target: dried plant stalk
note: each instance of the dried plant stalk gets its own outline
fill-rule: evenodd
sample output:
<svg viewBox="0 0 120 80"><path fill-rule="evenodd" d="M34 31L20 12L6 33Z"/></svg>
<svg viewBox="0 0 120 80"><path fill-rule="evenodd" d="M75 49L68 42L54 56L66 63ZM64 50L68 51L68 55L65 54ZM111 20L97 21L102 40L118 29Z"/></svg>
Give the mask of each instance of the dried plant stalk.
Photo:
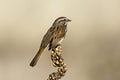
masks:
<svg viewBox="0 0 120 80"><path fill-rule="evenodd" d="M62 47L60 45L58 46L54 49L52 50L51 55L51 59L53 63L53 66L58 68L57 71L50 74L49 73L49 78L46 80L57 80L61 79L61 76L62 78L65 74L67 70L66 65L63 61L65 60L62 58L62 52L61 54L62 50Z"/></svg>

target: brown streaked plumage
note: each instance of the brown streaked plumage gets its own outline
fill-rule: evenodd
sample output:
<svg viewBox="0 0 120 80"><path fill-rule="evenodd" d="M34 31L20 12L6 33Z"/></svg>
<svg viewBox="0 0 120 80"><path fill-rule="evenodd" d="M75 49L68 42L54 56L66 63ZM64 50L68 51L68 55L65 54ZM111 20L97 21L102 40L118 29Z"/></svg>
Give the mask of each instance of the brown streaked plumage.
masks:
<svg viewBox="0 0 120 80"><path fill-rule="evenodd" d="M42 53L49 43L49 50L53 49L54 48L61 43L61 42L64 38L67 30L67 22L68 22L72 21L66 17L60 17L56 19L53 24L48 30L46 34L45 34L43 38L39 49L37 53L33 59L30 64L30 66L34 67L39 59Z"/></svg>

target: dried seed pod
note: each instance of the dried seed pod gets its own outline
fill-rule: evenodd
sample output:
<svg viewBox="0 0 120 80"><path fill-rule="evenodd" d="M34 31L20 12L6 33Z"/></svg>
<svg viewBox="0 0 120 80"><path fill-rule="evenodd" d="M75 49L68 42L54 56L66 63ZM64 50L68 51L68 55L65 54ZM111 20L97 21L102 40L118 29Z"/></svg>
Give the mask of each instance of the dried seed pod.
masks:
<svg viewBox="0 0 120 80"><path fill-rule="evenodd" d="M62 47L60 45L58 46L54 49L52 50L51 55L51 59L53 63L54 68L55 67L58 67L57 72L54 72L50 74L48 79L46 80L57 80L61 79L61 76L62 78L65 74L67 70L66 65L66 63L65 65L63 61L65 60L62 58L62 52L61 54L62 50Z"/></svg>

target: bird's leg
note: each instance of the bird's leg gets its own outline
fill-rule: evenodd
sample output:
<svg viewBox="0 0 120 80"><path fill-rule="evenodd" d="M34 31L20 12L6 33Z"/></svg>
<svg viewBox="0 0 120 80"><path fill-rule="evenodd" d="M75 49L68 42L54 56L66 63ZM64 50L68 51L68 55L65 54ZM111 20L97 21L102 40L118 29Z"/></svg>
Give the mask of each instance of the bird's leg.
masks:
<svg viewBox="0 0 120 80"><path fill-rule="evenodd" d="M56 50L58 46L62 46L59 44L58 44L53 48L51 48L53 49L51 50L55 52L55 48Z"/></svg>

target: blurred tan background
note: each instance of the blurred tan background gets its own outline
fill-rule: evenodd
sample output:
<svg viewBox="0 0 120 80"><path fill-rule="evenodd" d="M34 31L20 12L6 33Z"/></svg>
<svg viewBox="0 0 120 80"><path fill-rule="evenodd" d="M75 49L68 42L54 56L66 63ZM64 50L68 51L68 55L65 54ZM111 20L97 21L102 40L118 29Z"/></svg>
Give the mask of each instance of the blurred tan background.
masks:
<svg viewBox="0 0 120 80"><path fill-rule="evenodd" d="M120 0L0 0L0 80L46 80L51 72L55 71L52 65L50 58L50 52L46 49L42 55L37 65L33 69L28 65L36 53L38 49L43 36L51 25L55 19L61 16L65 16L71 19L73 21L68 24L68 31L65 39L63 43L63 56L65 59L65 63L67 64L68 70L65 77L62 78L62 80L120 80Z"/></svg>

